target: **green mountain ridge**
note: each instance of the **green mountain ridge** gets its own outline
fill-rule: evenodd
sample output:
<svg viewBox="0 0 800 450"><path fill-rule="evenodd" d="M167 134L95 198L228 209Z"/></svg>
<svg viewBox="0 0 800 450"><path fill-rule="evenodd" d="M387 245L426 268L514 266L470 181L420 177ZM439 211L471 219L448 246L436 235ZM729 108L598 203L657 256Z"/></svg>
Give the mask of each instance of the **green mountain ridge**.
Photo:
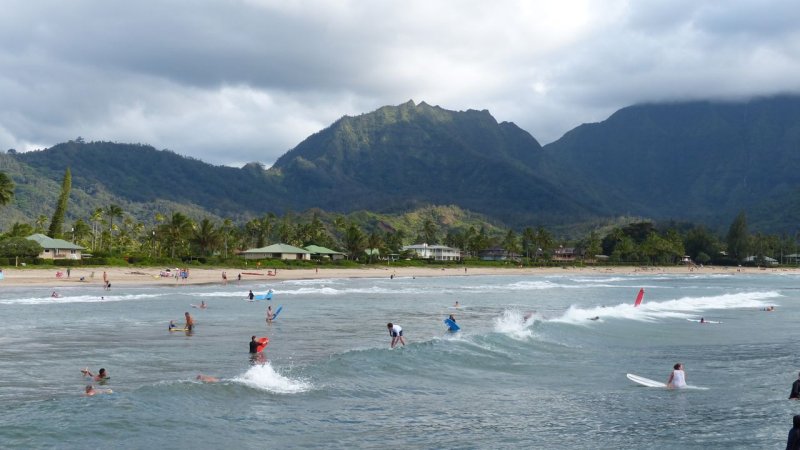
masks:
<svg viewBox="0 0 800 450"><path fill-rule="evenodd" d="M412 101L352 117L346 116L304 140L265 170L256 162L237 168L211 165L199 160L141 144L71 141L41 151L0 155L0 170L9 174L17 185L15 200L0 214L0 228L52 214L64 170L70 166L74 183L67 218L86 217L92 210L115 203L141 220L148 221L157 213L183 212L193 217L230 218L241 222L268 212L282 213L317 208L340 215L360 211L396 215L433 205L451 205L515 228L543 225L565 229L610 222L621 216L649 217L658 220L696 221L721 229L741 210L747 210L754 229L794 231L800 195L800 97L786 95L739 102L692 102L636 105L621 109L602 122L577 126L557 141L542 147L534 137L511 122L498 122L485 110L452 111Z"/></svg>

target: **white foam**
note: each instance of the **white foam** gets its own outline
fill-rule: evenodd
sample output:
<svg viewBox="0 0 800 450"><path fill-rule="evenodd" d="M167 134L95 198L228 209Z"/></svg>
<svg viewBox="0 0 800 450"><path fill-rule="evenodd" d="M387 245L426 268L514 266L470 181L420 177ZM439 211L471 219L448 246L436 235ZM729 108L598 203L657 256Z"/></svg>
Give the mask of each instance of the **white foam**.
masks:
<svg viewBox="0 0 800 450"><path fill-rule="evenodd" d="M308 382L301 380L297 380L286 377L280 374L274 370L269 362L264 364L254 365L243 374L232 379L232 381L254 388L276 393L286 394L306 392L310 390L313 386Z"/></svg>
<svg viewBox="0 0 800 450"><path fill-rule="evenodd" d="M600 316L601 320L611 318L644 321L654 321L667 318L690 318L696 316L701 311L748 308L760 308L768 305L762 301L782 296L778 292L774 291L756 292L729 294L705 297L687 297L659 302L644 302L638 307L633 307L632 303L628 303L607 307L598 306L586 308L571 306L562 316L549 320L555 322L587 325L593 322L587 319Z"/></svg>
<svg viewBox="0 0 800 450"><path fill-rule="evenodd" d="M533 337L534 335L531 328L536 319L535 313L526 319L524 314L517 310L504 310L502 316L494 318L494 331L498 333L504 334L516 340L525 340Z"/></svg>
<svg viewBox="0 0 800 450"><path fill-rule="evenodd" d="M37 305L68 303L82 303L105 302L114 302L136 300L156 298L165 296L167 294L135 294L117 295L101 294L99 295L84 295L70 296L52 297L48 295L45 297L34 297L0 300L0 304L14 304Z"/></svg>

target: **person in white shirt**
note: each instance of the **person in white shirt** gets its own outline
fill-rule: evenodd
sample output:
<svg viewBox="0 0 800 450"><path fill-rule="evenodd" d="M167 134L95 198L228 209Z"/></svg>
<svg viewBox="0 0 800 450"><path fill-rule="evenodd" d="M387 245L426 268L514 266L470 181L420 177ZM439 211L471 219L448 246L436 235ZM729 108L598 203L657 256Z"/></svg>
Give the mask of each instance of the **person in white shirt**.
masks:
<svg viewBox="0 0 800 450"><path fill-rule="evenodd" d="M387 326L389 333L392 338L391 343L391 348L394 348L399 341L404 347L405 342L402 331L402 327L401 327L390 322Z"/></svg>
<svg viewBox="0 0 800 450"><path fill-rule="evenodd" d="M670 375L667 382L667 386L669 389L678 388L685 388L686 386L684 367L682 363L676 363L673 368L674 369Z"/></svg>

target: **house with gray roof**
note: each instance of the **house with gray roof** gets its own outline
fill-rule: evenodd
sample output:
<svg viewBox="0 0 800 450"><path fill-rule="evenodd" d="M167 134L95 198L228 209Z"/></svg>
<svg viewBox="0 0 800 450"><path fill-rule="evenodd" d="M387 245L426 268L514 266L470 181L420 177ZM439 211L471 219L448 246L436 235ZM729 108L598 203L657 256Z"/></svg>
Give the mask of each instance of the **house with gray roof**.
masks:
<svg viewBox="0 0 800 450"><path fill-rule="evenodd" d="M312 258L317 259L323 259L327 258L331 260L340 260L346 257L345 253L335 251L321 246L313 245L309 245L303 248L310 252Z"/></svg>

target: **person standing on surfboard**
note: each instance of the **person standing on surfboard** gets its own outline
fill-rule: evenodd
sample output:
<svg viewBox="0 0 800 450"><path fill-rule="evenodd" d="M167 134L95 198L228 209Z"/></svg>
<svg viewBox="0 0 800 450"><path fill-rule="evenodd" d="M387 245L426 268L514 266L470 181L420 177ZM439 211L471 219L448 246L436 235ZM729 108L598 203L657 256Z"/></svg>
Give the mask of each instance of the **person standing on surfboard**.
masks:
<svg viewBox="0 0 800 450"><path fill-rule="evenodd" d="M673 368L674 369L670 375L667 382L667 389L680 388L685 388L686 386L684 367L682 363L676 363Z"/></svg>
<svg viewBox="0 0 800 450"><path fill-rule="evenodd" d="M394 348L398 342L405 346L405 342L402 331L402 327L401 327L390 322L387 326L389 333L392 338L390 348Z"/></svg>

